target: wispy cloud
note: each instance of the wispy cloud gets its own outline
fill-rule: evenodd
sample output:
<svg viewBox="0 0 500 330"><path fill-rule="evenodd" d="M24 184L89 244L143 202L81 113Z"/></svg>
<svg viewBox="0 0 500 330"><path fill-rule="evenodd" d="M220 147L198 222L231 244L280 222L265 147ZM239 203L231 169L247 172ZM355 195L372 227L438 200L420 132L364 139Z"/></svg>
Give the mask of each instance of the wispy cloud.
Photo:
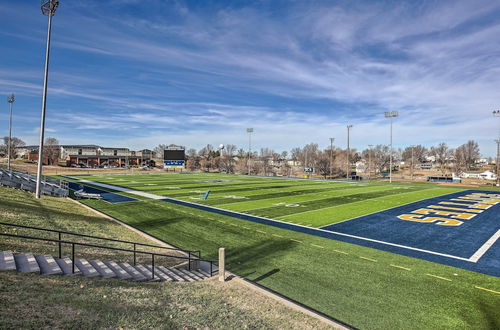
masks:
<svg viewBox="0 0 500 330"><path fill-rule="evenodd" d="M496 127L489 116L498 103L498 87L500 83L500 47L496 41L500 32L500 5L492 1L353 2L277 2L234 5L195 6L191 3L152 1L146 9L137 1L86 2L82 3L65 3L55 17L49 96L51 111L48 117L62 140L72 138L68 124L84 139L128 142L134 147L147 147L171 139L181 144L200 146L200 136L216 141L233 139L245 145L245 126L256 126L256 143L284 149L312 141L327 141L333 134L339 143L345 143L345 124L354 123L354 144L361 148L374 141L387 141L387 122L382 115L383 111L398 109L401 113L395 132L399 145L418 143L433 144L444 140L455 146L469 139L479 139L483 153L493 155ZM33 23L15 8L8 8L12 18L4 23L0 39L19 39L17 53L28 53L17 62L14 53L0 63L0 92L18 88L29 101L27 105L38 109L40 89L42 53L34 60L29 59L30 48L43 46L43 28L32 37ZM13 24L16 20L27 25Z"/></svg>

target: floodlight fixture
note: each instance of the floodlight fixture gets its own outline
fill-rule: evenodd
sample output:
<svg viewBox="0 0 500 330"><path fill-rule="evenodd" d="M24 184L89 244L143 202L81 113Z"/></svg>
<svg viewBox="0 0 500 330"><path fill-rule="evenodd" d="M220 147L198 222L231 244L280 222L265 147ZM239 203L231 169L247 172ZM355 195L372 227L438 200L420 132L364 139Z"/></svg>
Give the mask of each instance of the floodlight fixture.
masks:
<svg viewBox="0 0 500 330"><path fill-rule="evenodd" d="M15 100L15 96L13 93L9 96L8 101L10 110L9 129L8 151L8 169L10 172L11 168L11 150L12 146L11 142L12 138L12 110L13 104Z"/></svg>
<svg viewBox="0 0 500 330"><path fill-rule="evenodd" d="M41 3L41 10L44 16L54 16L55 13L59 5L59 1L57 0L42 0Z"/></svg>
<svg viewBox="0 0 500 330"><path fill-rule="evenodd" d="M392 140L393 136L392 131L393 122L393 118L395 118L399 116L399 111L390 111L388 112L384 112L384 116L387 118L390 118L390 162L389 175L390 183L392 183L392 168L393 150L393 145Z"/></svg>
<svg viewBox="0 0 500 330"><path fill-rule="evenodd" d="M48 72L50 53L51 30L52 26L52 19L59 5L59 0L41 0L41 10L44 16L48 16L48 24L46 46L44 80L42 99L42 107L40 127L40 136L38 152L38 160L36 184L35 197L40 199L41 195L41 183L43 160L43 154L44 132L45 122L46 102L47 94Z"/></svg>

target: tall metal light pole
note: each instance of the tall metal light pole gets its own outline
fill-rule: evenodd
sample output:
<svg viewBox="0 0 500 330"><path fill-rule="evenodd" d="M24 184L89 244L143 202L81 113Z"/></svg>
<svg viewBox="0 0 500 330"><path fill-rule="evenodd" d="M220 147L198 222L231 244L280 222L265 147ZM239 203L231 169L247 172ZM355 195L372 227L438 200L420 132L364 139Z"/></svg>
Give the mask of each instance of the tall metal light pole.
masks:
<svg viewBox="0 0 500 330"><path fill-rule="evenodd" d="M52 17L54 16L59 4L59 0L48 0L43 2L42 1L41 9L42 13L48 17L48 27L47 34L46 53L45 60L44 81L42 101L42 108L40 130L40 137L38 155L38 166L37 171L36 190L35 194L36 198L41 198L41 184L43 156L44 129L45 125L46 100L47 94L48 72L50 52L51 29L52 25Z"/></svg>
<svg viewBox="0 0 500 330"><path fill-rule="evenodd" d="M333 175L333 143L335 139L336 138L329 138L330 140L330 177L334 176Z"/></svg>
<svg viewBox="0 0 500 330"><path fill-rule="evenodd" d="M368 175L370 181L371 179L372 164L371 159L372 153L372 149L373 145L371 143L369 146L368 144L369 150L369 162L368 169L369 167Z"/></svg>
<svg viewBox="0 0 500 330"><path fill-rule="evenodd" d="M497 153L496 166L497 186L500 186L500 110L494 110L493 113L494 116L498 118L499 118L499 124L498 139L494 140L497 144Z"/></svg>
<svg viewBox="0 0 500 330"><path fill-rule="evenodd" d="M384 114L386 118L390 118L390 170L389 176L390 180L390 183L392 183L392 166L393 150L392 135L393 118L400 116L398 111L391 111L389 112L385 112Z"/></svg>
<svg viewBox="0 0 500 330"><path fill-rule="evenodd" d="M248 175L250 175L251 174L250 167L251 148L251 133L253 133L253 128L247 128L246 130L249 135L249 149L247 163L248 171Z"/></svg>
<svg viewBox="0 0 500 330"><path fill-rule="evenodd" d="M346 176L346 180L350 179L349 178L350 172L350 129L354 126L352 125L347 125L347 163Z"/></svg>
<svg viewBox="0 0 500 330"><path fill-rule="evenodd" d="M12 141L12 107L15 100L15 98L14 94L11 94L8 99L8 101L10 109L9 130L8 152L8 169L10 172L11 168L11 152L12 144L11 139Z"/></svg>

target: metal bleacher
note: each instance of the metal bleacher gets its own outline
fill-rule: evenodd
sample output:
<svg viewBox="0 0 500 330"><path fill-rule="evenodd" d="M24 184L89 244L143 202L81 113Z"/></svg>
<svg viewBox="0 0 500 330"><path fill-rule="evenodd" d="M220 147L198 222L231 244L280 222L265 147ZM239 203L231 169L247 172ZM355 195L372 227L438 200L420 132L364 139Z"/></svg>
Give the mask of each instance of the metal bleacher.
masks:
<svg viewBox="0 0 500 330"><path fill-rule="evenodd" d="M36 188L36 177L30 174L10 170L0 169L0 185L5 186L21 189L26 191L35 192ZM42 182L42 188L41 190L42 194L57 197L67 197L69 193L68 183L65 181L45 178Z"/></svg>

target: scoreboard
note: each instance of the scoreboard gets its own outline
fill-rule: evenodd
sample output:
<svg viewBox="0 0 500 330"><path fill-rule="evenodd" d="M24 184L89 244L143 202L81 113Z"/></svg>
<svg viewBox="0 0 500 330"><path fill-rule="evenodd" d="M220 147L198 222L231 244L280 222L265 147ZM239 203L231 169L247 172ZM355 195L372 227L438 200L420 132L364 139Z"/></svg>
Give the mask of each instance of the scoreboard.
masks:
<svg viewBox="0 0 500 330"><path fill-rule="evenodd" d="M185 151L184 149L180 149L172 150L167 149L165 150L164 151L164 160L185 160Z"/></svg>
<svg viewBox="0 0 500 330"><path fill-rule="evenodd" d="M181 169L185 167L185 149L180 147L172 147L164 150L164 167L167 168L181 168Z"/></svg>

